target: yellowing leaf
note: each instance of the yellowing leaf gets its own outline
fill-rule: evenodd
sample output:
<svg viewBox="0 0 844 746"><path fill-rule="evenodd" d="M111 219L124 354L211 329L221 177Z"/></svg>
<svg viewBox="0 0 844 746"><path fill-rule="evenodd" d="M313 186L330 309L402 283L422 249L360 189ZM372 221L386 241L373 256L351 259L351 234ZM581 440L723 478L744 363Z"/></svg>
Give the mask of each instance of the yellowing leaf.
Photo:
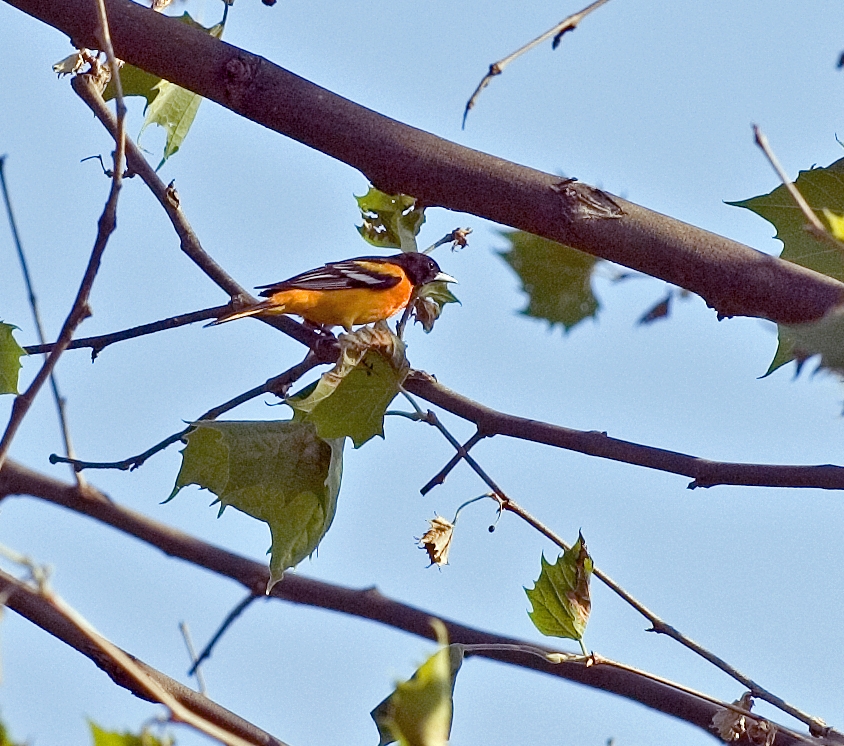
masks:
<svg viewBox="0 0 844 746"><path fill-rule="evenodd" d="M404 343L392 333L383 321L371 327L365 327L340 337L341 353L335 368L323 375L317 384L297 393L286 400L297 414L296 418L312 423L316 426L319 437L327 439L351 437L356 449L376 435L382 435L385 409L397 394L409 370Z"/></svg>
<svg viewBox="0 0 844 746"><path fill-rule="evenodd" d="M529 616L539 631L544 635L573 639L581 642L591 608L589 585L593 564L581 534L572 548L563 553L553 566L541 557L542 571L533 589L525 589L532 606Z"/></svg>
<svg viewBox="0 0 844 746"><path fill-rule="evenodd" d="M314 552L330 526L335 514L342 470L342 440L327 441L317 436L315 425L305 422L277 421L266 422L200 421L193 424L194 429L186 436L187 446L182 450L183 460L170 500L186 485L195 484L214 493L220 502L220 515L229 505L269 525L272 537L269 590L283 576L283 572Z"/></svg>
<svg viewBox="0 0 844 746"><path fill-rule="evenodd" d="M22 366L20 359L28 353L16 342L12 334L12 330L19 328L12 325L0 322L0 394L17 394L19 372Z"/></svg>
<svg viewBox="0 0 844 746"><path fill-rule="evenodd" d="M780 258L799 264L844 282L844 253L832 246L815 238L805 229L806 218L784 186L780 186L767 194L729 204L751 210L770 222L776 229L776 237L784 243ZM832 221L837 216L844 214L844 158L825 168L815 168L800 172L795 184L812 209L821 216L833 215L830 225L834 232ZM795 358L791 348L789 332L780 327L779 346L766 375Z"/></svg>
<svg viewBox="0 0 844 746"><path fill-rule="evenodd" d="M823 213L829 225L830 231L835 238L839 240L844 240L844 215L840 215L833 212L826 208L823 208Z"/></svg>
<svg viewBox="0 0 844 746"><path fill-rule="evenodd" d="M145 727L138 735L128 732L112 732L101 729L94 721L89 720L90 727L94 746L173 746L174 741L171 737L157 738Z"/></svg>
<svg viewBox="0 0 844 746"><path fill-rule="evenodd" d="M421 666L408 681L397 684L394 692L377 706L371 714L380 734L379 746L384 746L397 741L403 746L445 746L448 742L451 727L453 710L453 689L457 673L462 663L464 651L461 645L449 645L445 626L438 620L432 620L441 648Z"/></svg>
<svg viewBox="0 0 844 746"><path fill-rule="evenodd" d="M586 318L595 316L599 308L599 304L592 291L591 280L596 258L568 246L521 231L507 231L501 233L511 245L511 250L499 254L517 274L529 299L527 307L522 310L523 314L548 321L551 325L562 324L565 330L569 330Z"/></svg>
<svg viewBox="0 0 844 746"><path fill-rule="evenodd" d="M399 248L403 251L417 251L416 238L425 220L424 207L416 207L416 198L405 194L389 195L371 186L366 195L356 198L363 220L363 225L358 227L358 231L366 241L373 245L384 248Z"/></svg>
<svg viewBox="0 0 844 746"><path fill-rule="evenodd" d="M157 169L171 156L176 153L181 146L194 120L202 99L198 94L178 86L165 80L160 80L155 87L157 94L147 109L146 117L139 138L150 124L156 124L166 129L167 135L164 152Z"/></svg>

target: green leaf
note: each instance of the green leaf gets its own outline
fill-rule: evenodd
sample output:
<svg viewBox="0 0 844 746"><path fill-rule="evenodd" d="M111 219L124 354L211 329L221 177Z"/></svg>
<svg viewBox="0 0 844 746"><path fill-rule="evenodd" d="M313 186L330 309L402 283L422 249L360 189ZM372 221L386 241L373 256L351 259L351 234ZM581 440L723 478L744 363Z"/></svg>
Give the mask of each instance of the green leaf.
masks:
<svg viewBox="0 0 844 746"><path fill-rule="evenodd" d="M152 103L158 93L158 84L162 81L160 77L134 66L126 64L120 70L120 77L122 89L124 96L141 96L145 98L148 106ZM111 79L103 92L103 98L107 101L116 97L116 86Z"/></svg>
<svg viewBox="0 0 844 746"><path fill-rule="evenodd" d="M593 567L592 559L588 554L584 539L580 534L575 545L560 556L555 564L549 564L543 555L541 559L542 571L533 589L524 589L533 607L529 615L533 623L542 634L581 641L587 624L591 606L589 590L589 582Z"/></svg>
<svg viewBox="0 0 844 746"><path fill-rule="evenodd" d="M161 167L167 159L179 150L193 122L202 99L199 95L131 65L124 65L120 70L121 83L124 96L143 96L147 102L145 111L146 115L139 137L151 123L165 128L167 134L163 156L157 168ZM221 38L225 24L219 23L209 28L203 27L186 12L176 19L190 26L205 31L216 38ZM116 88L111 80L103 93L105 100L109 100L116 95Z"/></svg>
<svg viewBox="0 0 844 746"><path fill-rule="evenodd" d="M89 720L90 727L94 746L172 746L176 742L168 736L160 739L154 736L149 729L144 728L137 735L127 731L123 733L107 731L101 728L93 721Z"/></svg>
<svg viewBox="0 0 844 746"><path fill-rule="evenodd" d="M342 470L342 440L327 441L317 436L315 425L305 422L279 421L262 422L198 421L186 437L187 445L182 451L183 461L170 500L186 485L195 484L214 493L220 502L220 516L227 506L231 506L269 525L272 537L269 592L285 571L313 553L330 526L334 517Z"/></svg>
<svg viewBox="0 0 844 746"><path fill-rule="evenodd" d="M796 325L779 325L780 335L780 349L787 349L793 358L802 362L811 357L820 356L820 366L844 376L844 305L839 305L828 312L820 319L811 323Z"/></svg>
<svg viewBox="0 0 844 746"><path fill-rule="evenodd" d="M22 366L20 359L28 353L17 343L12 334L12 330L19 327L0 322L0 394L17 394L19 373Z"/></svg>
<svg viewBox="0 0 844 746"><path fill-rule="evenodd" d="M167 159L177 152L181 146L194 120L202 99L199 95L178 86L165 80L161 80L155 87L157 94L147 109L146 116L139 138L150 124L156 124L166 129L167 134L163 156L156 169L161 167Z"/></svg>
<svg viewBox="0 0 844 746"><path fill-rule="evenodd" d="M25 745L18 742L13 741L4 722L0 719L0 746L23 746Z"/></svg>
<svg viewBox="0 0 844 746"><path fill-rule="evenodd" d="M781 258L809 268L844 282L844 253L815 238L805 229L806 221L805 217L784 186L781 185L769 193L746 200L726 203L753 211L773 224L776 230L776 237L784 243ZM825 168L815 168L800 172L795 184L812 209L822 218L826 218L834 230L835 216L844 214L844 158ZM795 358L794 351L790 344L789 333L780 328L778 349L766 375Z"/></svg>
<svg viewBox="0 0 844 746"><path fill-rule="evenodd" d="M408 681L397 684L395 690L371 712L380 736L379 746L384 746L397 741L403 746L444 746L448 743L453 715L453 692L455 680L464 656L464 648L460 645L449 645L445 627L440 620L432 620L441 648L423 664Z"/></svg>
<svg viewBox="0 0 844 746"><path fill-rule="evenodd" d="M418 207L415 197L403 194L389 195L371 186L365 196L355 197L363 218L363 225L358 227L358 231L365 240L371 244L383 248L399 248L403 251L417 251L416 238L425 220L424 207Z"/></svg>
<svg viewBox="0 0 844 746"><path fill-rule="evenodd" d="M595 316L600 306L592 291L591 278L597 259L576 249L521 231L505 231L501 233L511 245L510 251L498 253L519 276L523 289L529 296L528 305L520 313L536 318L547 320L551 325L562 324L566 332L586 318Z"/></svg>
<svg viewBox="0 0 844 746"><path fill-rule="evenodd" d="M449 303L461 303L451 291L447 282L437 281L422 286L419 290L412 309L412 315L416 322L421 323L426 334L432 331L435 321L440 317L443 307Z"/></svg>
<svg viewBox="0 0 844 746"><path fill-rule="evenodd" d="M792 362L795 358L793 337L786 327L778 324L778 344L777 349L767 371L762 377L766 377L787 363Z"/></svg>
<svg viewBox="0 0 844 746"><path fill-rule="evenodd" d="M404 343L392 333L383 321L340 336L341 353L335 368L323 375L317 383L287 398L287 402L297 414L296 419L314 423L319 437L327 439L351 437L356 449L376 435L383 436L384 412L397 393L409 370Z"/></svg>

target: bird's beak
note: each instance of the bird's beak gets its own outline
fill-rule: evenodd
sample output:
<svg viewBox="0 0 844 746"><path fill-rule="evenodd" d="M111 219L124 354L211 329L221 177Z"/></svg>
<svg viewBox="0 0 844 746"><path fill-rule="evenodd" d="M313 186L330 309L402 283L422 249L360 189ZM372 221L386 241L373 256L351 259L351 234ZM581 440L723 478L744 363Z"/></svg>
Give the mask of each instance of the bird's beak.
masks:
<svg viewBox="0 0 844 746"><path fill-rule="evenodd" d="M433 282L440 282L453 283L457 284L458 282L455 278L441 271L433 278Z"/></svg>

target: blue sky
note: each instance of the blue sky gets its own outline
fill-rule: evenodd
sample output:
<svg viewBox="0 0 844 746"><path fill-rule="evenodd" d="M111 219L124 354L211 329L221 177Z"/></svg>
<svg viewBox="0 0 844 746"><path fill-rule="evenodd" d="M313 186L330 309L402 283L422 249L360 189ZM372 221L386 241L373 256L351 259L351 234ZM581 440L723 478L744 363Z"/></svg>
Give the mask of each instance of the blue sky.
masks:
<svg viewBox="0 0 844 746"><path fill-rule="evenodd" d="M532 3L310 3L282 0L273 8L241 0L232 8L224 38L365 106L456 142L540 169L572 176L679 219L777 254L772 227L751 213L723 204L772 190L776 178L752 141L750 123L760 124L789 173L840 158L841 3L665 3L614 0L589 18L552 53L548 44L515 63L486 90L461 131L462 107L488 65L580 7ZM495 253L506 247L492 223L431 209L422 242L462 225L474 229L469 249L436 255L445 271L459 278L460 306L449 306L432 335L409 333L410 362L461 393L503 411L714 459L777 463L840 463L842 389L826 375L793 377L792 366L760 381L777 345L774 327L753 318L718 321L698 298L677 305L670 320L639 328L634 321L666 292L659 280L595 281L602 309L567 335L518 313L525 303L513 274ZM820 491L722 487L688 492L683 478L501 438L481 443L476 454L504 490L572 541L582 529L597 564L667 620L790 702L838 727L844 724L841 614L843 581L841 496ZM490 534L493 509L481 503L463 513L449 568L431 570L414 542L436 510L445 515L484 489L464 466L424 499L417 491L452 454L433 430L399 419L387 421L386 438L347 452L337 517L317 556L299 566L302 574L355 587L376 586L385 594L471 625L538 641L523 594L554 547L509 516ZM205 248L245 287L273 282L321 263L369 252L354 229L359 217L353 197L368 187L356 171L205 101L183 149L163 167ZM109 185L89 155L110 153L109 138L50 65L71 52L65 36L0 3L0 40L6 53L0 76L0 149L49 334L55 336L76 291ZM377 742L369 711L432 650L423 640L354 619L273 601L254 605L223 640L205 669L211 697L293 745ZM143 450L210 408L299 361L302 348L256 321L209 329L197 325L111 347L92 365L85 351L67 353L58 368L77 451L87 459L117 459ZM187 620L197 641L204 642L243 593L240 588L88 520L28 498L12 498L0 505L0 542L54 567L53 587L117 644L181 681L188 666L177 623ZM457 679L453 744L555 741L630 746L711 743L706 734L618 698L495 664L469 660ZM87 743L85 716L109 728L134 728L159 711L118 689L85 659L10 612L2 617L0 707L15 736L38 744ZM225 302L226 297L183 257L168 220L136 179L122 191L118 222L92 296L94 314L79 331L86 337ZM260 561L270 540L265 526L229 510L219 521L208 494L190 487L165 506L181 460L174 447L133 473L96 472L89 479L122 504ZM597 584L586 644L597 652L732 701L741 687L668 640L645 633L644 621ZM67 471L46 461L61 446L51 402L44 392L21 430L11 457L64 479ZM36 341L10 235L0 230L0 318L19 326L23 344ZM231 413L237 419L287 417L260 399ZM194 0L184 7L208 26L220 19L219 3ZM141 141L157 164L163 139L149 130ZM129 133L139 133L143 107L131 103ZM445 416L459 438L472 428ZM206 741L180 728L183 745ZM0 422L8 416L9 398L0 399Z"/></svg>

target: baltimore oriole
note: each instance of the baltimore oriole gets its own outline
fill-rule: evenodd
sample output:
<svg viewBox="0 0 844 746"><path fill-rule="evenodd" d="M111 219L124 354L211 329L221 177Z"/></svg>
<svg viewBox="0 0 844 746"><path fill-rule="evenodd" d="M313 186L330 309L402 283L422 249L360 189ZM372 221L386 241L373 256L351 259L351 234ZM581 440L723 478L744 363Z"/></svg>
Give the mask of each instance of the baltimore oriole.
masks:
<svg viewBox="0 0 844 746"><path fill-rule="evenodd" d="M266 300L251 306L225 314L211 324L218 324L249 316L264 314L290 314L299 316L309 323L323 327L342 326L348 331L355 325L385 320L407 306L415 289L434 281L457 282L454 278L442 272L434 260L423 253L408 252L386 257L366 256L328 264L305 272L278 283L258 287Z"/></svg>

